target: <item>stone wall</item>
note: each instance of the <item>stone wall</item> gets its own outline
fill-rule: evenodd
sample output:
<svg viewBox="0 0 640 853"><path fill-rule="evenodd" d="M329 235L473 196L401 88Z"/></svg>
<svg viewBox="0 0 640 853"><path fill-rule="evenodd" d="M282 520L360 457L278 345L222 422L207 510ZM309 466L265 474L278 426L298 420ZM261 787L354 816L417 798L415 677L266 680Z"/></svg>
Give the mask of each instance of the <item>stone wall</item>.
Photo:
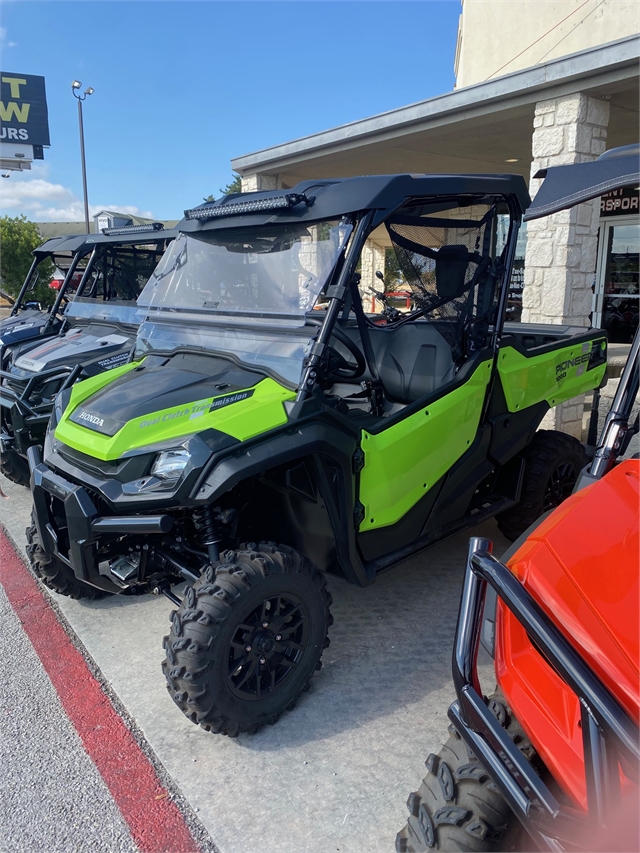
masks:
<svg viewBox="0 0 640 853"><path fill-rule="evenodd" d="M364 308L367 313L380 313L383 304L373 296L368 288L372 288L378 292L384 292L384 285L374 274L378 270L384 274L385 266L385 249L371 240L366 240L361 255L361 275L360 290Z"/></svg>
<svg viewBox="0 0 640 853"><path fill-rule="evenodd" d="M599 212L599 200L595 200L528 223L525 265L522 322L562 324L588 326L592 308L596 261ZM530 189L531 196L535 195L542 181L533 177L540 168L592 161L605 151L610 108L608 101L592 98L580 92L566 97L539 102L535 108ZM543 427L561 429L580 438L582 424L583 398L566 403L551 411L543 422Z"/></svg>
<svg viewBox="0 0 640 853"><path fill-rule="evenodd" d="M275 175L271 175L249 174L251 175L242 176L241 182L242 192L250 192L272 190L277 189L277 178Z"/></svg>

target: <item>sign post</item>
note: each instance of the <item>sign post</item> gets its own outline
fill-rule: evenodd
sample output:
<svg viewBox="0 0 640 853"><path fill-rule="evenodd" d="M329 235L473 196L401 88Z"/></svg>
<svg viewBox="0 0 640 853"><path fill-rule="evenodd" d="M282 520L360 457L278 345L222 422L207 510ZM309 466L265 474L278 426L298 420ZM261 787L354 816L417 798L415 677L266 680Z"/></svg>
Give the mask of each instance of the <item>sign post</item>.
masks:
<svg viewBox="0 0 640 853"><path fill-rule="evenodd" d="M88 87L81 95L79 90L82 84L75 79L72 83L72 92L78 103L78 113L81 157L83 184L84 208L86 233L90 233L87 184L86 171L86 164L84 138L83 117L82 105L87 95L94 94L94 88Z"/></svg>

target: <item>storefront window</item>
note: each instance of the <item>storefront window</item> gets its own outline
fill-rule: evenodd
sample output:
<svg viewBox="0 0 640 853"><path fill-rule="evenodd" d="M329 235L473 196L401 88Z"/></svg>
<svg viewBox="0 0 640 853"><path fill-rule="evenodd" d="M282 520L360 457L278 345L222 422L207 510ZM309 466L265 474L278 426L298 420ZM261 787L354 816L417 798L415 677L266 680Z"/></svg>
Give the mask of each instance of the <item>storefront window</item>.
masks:
<svg viewBox="0 0 640 853"><path fill-rule="evenodd" d="M639 222L624 222L616 220L602 223L604 231L604 247L606 254L604 269L604 278L600 296L601 307L599 312L601 326L607 330L610 342L615 343L630 343L638 325L640 303L639 280L640 226Z"/></svg>
<svg viewBox="0 0 640 853"><path fill-rule="evenodd" d="M509 290L506 313L506 321L521 322L523 299L525 258L527 234L527 223L522 221L519 231L509 285ZM496 241L497 254L501 251L505 244L508 236L509 217L504 215L497 216Z"/></svg>

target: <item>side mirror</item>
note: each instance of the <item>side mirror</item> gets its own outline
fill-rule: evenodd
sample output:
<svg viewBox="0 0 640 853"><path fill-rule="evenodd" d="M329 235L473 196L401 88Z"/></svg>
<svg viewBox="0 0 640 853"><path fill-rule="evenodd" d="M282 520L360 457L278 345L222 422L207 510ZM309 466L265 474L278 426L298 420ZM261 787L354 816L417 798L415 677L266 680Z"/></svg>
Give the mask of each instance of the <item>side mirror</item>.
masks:
<svg viewBox="0 0 640 853"><path fill-rule="evenodd" d="M378 269L375 273L376 278L377 278L383 282L384 285L384 277L383 273L379 270Z"/></svg>

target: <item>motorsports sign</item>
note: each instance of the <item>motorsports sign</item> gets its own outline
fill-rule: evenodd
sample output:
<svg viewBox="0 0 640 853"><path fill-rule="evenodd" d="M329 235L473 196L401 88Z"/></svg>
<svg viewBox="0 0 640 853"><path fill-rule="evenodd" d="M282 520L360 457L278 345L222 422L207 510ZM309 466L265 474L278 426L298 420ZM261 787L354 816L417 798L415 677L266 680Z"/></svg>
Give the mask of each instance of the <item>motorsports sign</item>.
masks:
<svg viewBox="0 0 640 853"><path fill-rule="evenodd" d="M6 72L0 72L0 141L19 143L36 146L48 146L50 142L45 86L45 77Z"/></svg>

